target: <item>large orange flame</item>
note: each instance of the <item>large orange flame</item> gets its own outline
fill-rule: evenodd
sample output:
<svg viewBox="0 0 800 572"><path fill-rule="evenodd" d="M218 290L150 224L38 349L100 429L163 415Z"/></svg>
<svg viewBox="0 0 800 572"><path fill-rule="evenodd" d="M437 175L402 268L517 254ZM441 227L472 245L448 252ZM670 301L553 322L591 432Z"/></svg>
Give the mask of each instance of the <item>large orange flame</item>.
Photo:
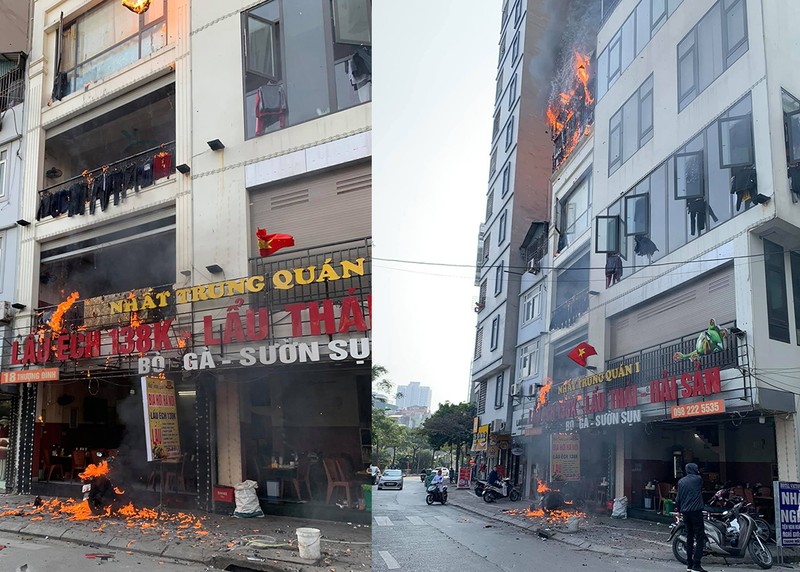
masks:
<svg viewBox="0 0 800 572"><path fill-rule="evenodd" d="M107 461L103 461L95 466L91 464L87 467L85 471L79 474L80 480L86 481L96 477L104 476L109 473L109 469Z"/></svg>
<svg viewBox="0 0 800 572"><path fill-rule="evenodd" d="M583 520L586 516L584 512L576 511L552 510L546 511L542 509L529 509L520 510L514 509L504 511L505 513L535 519L544 519L550 524L566 524L570 518L576 517Z"/></svg>
<svg viewBox="0 0 800 572"><path fill-rule="evenodd" d="M551 379L547 379L547 383L540 389L537 401L536 410L540 409L542 406L546 405L547 401L547 396L553 385L553 381Z"/></svg>
<svg viewBox="0 0 800 572"><path fill-rule="evenodd" d="M136 14L140 14L144 12L149 9L152 0L122 0L122 4L127 8Z"/></svg>
<svg viewBox="0 0 800 572"><path fill-rule="evenodd" d="M65 314L72 306L79 297L79 293L76 291L70 294L65 301L59 304L48 324L54 333L60 333L63 328L63 319Z"/></svg>
<svg viewBox="0 0 800 572"><path fill-rule="evenodd" d="M591 106L594 102L589 86L590 76L590 57L575 51L574 61L574 73L573 88L560 93L552 101L546 112L546 120L551 133L551 137L555 142L567 126L569 121L580 108L578 102L582 100L582 105ZM568 139L559 143L560 153L557 159L556 168L567 159L579 142L582 136L588 135L592 132L588 127L581 132L579 125L572 133L568 134Z"/></svg>
<svg viewBox="0 0 800 572"><path fill-rule="evenodd" d="M537 486L537 493L542 494L551 490L544 481L540 480L537 480L538 485Z"/></svg>

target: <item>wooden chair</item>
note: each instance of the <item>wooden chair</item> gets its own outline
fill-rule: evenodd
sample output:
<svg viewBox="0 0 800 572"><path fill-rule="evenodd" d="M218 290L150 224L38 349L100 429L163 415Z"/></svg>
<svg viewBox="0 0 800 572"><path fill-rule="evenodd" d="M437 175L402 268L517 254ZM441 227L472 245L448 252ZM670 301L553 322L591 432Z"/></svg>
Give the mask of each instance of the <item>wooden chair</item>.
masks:
<svg viewBox="0 0 800 572"><path fill-rule="evenodd" d="M743 497L745 502L751 504L754 508L755 506L755 500L753 491L749 488L745 488L744 490L743 488Z"/></svg>
<svg viewBox="0 0 800 572"><path fill-rule="evenodd" d="M74 480L78 477L79 473L85 471L87 466L86 457L86 452L84 451L74 450L72 453L72 467L70 475L70 480Z"/></svg>
<svg viewBox="0 0 800 572"><path fill-rule="evenodd" d="M330 504L331 498L335 489L340 487L344 489L349 507L352 503L349 484L347 481L341 479L340 472L336 460L332 458L325 458L323 461L323 465L326 475L328 483L327 486L326 503Z"/></svg>
<svg viewBox="0 0 800 572"><path fill-rule="evenodd" d="M51 454L46 448L43 452L44 452L44 470L43 472L46 476L46 481L50 481L52 479L54 472L57 472L60 478L63 479L64 478L63 469L60 464L53 464Z"/></svg>

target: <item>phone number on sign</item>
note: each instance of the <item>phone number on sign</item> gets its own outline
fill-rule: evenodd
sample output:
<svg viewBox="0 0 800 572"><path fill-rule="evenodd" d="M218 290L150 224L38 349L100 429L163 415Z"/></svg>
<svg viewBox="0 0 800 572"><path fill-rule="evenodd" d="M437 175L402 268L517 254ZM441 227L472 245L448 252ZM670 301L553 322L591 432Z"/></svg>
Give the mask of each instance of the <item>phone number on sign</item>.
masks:
<svg viewBox="0 0 800 572"><path fill-rule="evenodd" d="M713 400L715 401L710 401L679 406L673 406L671 409L671 416L673 419L693 416L722 413L725 411L724 400Z"/></svg>

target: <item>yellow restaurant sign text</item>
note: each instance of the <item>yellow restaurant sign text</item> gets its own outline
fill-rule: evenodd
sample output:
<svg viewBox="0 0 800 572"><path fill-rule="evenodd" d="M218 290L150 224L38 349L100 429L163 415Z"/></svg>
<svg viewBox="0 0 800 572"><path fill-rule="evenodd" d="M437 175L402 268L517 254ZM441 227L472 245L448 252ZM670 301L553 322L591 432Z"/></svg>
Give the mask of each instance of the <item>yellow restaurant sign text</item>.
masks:
<svg viewBox="0 0 800 572"><path fill-rule="evenodd" d="M591 375L575 379L570 379L563 382L558 388L558 393L563 394L570 393L576 390L596 385L605 382L610 382L614 380L626 377L641 371L640 362L638 361L631 364L624 365Z"/></svg>

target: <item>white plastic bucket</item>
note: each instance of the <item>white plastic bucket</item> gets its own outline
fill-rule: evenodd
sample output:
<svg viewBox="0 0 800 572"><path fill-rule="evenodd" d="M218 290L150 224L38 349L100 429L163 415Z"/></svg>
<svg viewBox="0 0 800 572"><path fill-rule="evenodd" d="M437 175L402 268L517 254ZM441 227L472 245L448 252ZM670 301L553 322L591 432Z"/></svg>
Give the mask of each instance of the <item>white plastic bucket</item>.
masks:
<svg viewBox="0 0 800 572"><path fill-rule="evenodd" d="M314 528L298 528L296 531L298 541L299 553L300 558L312 560L317 560L321 557L320 546L321 530Z"/></svg>

